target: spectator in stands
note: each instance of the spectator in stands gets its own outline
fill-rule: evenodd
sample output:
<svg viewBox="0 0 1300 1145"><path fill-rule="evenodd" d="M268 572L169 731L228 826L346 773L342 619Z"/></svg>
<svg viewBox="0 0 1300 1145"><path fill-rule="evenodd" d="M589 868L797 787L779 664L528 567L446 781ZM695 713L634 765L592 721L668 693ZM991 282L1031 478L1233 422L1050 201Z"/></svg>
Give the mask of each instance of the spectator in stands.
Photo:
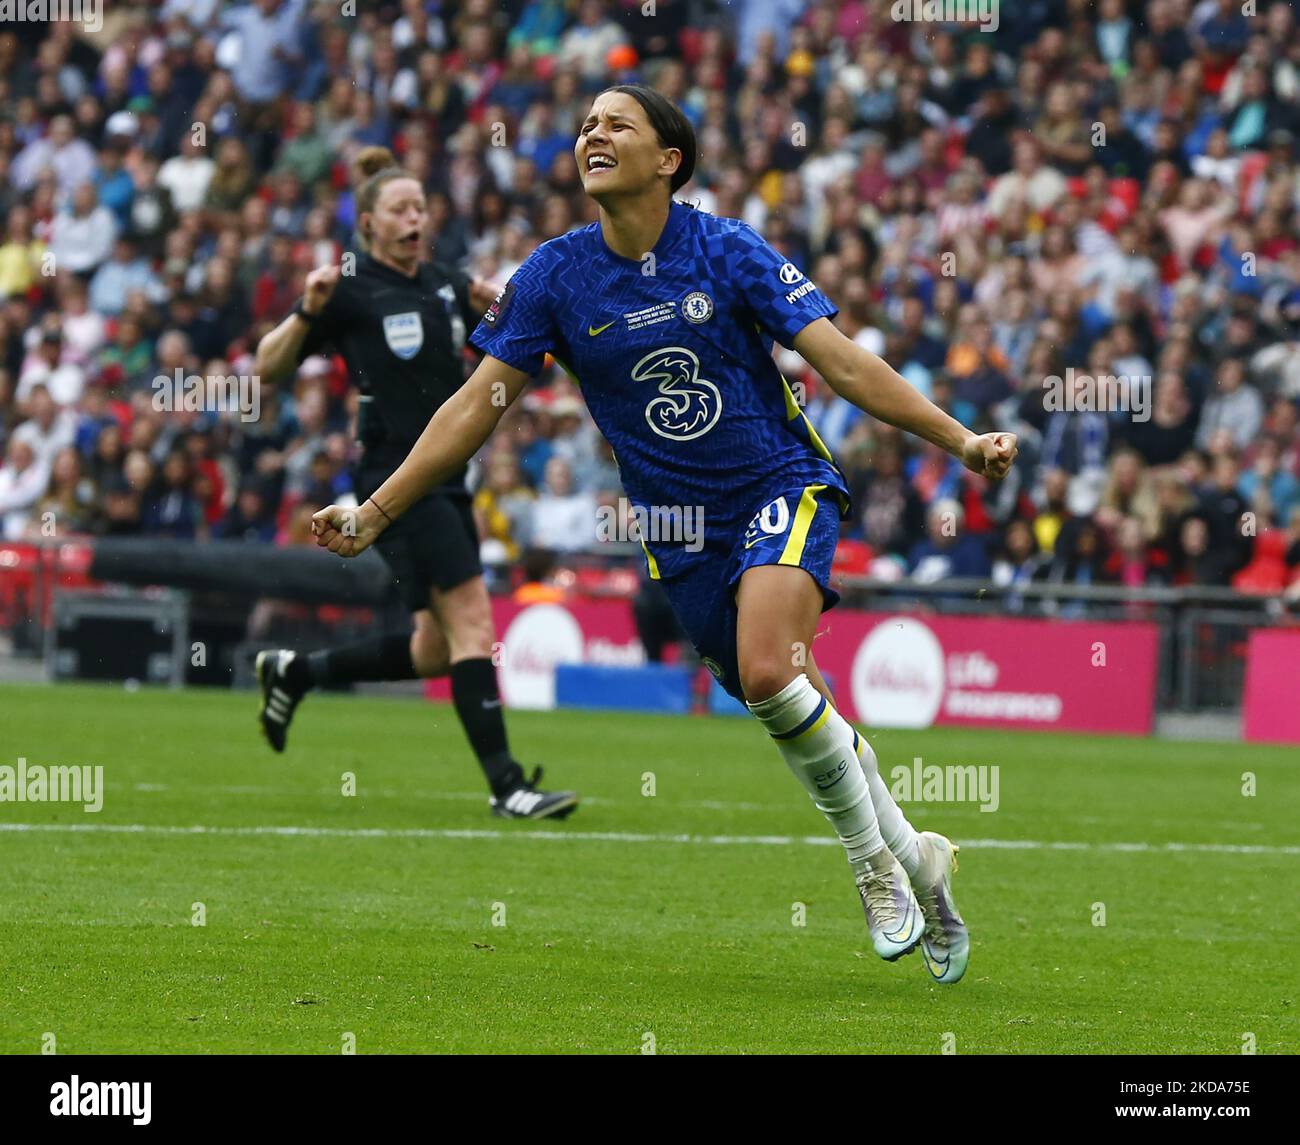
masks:
<svg viewBox="0 0 1300 1145"><path fill-rule="evenodd" d="M568 461L559 456L552 456L546 464L544 485L538 497L533 517L532 544L539 548L556 553L572 553L591 547L596 537L596 504L593 495L575 489L572 470Z"/></svg>
<svg viewBox="0 0 1300 1145"><path fill-rule="evenodd" d="M119 224L112 211L100 204L93 182L87 181L76 188L66 209L57 215L51 228L49 249L54 259L54 266L85 276L92 274L110 255Z"/></svg>
<svg viewBox="0 0 1300 1145"><path fill-rule="evenodd" d="M1125 587L1136 588L1163 583L1165 578L1150 547L1147 532L1142 522L1132 516L1121 519L1114 533L1114 543L1105 571L1107 580Z"/></svg>
<svg viewBox="0 0 1300 1145"><path fill-rule="evenodd" d="M1054 584L1091 585L1104 583L1107 578L1105 572L1108 554L1104 535L1091 518L1074 519L1062 532L1046 575L1047 581Z"/></svg>
<svg viewBox="0 0 1300 1145"><path fill-rule="evenodd" d="M9 442L3 465L0 465L0 537L9 540L17 540L26 533L34 508L48 484L49 470L41 461L30 443L15 433Z"/></svg>
<svg viewBox="0 0 1300 1145"><path fill-rule="evenodd" d="M48 135L34 137L13 159L10 171L10 180L19 191L33 190L44 171L52 172L58 189L66 195L79 186L94 180L97 158L94 148L83 139L77 137L75 123L71 116L59 114L49 121Z"/></svg>
<svg viewBox="0 0 1300 1145"><path fill-rule="evenodd" d="M1179 530L1179 551L1173 579L1174 584L1181 586L1201 586L1222 587L1228 584L1230 573L1222 557L1210 548L1209 527L1205 517L1195 512L1184 518Z"/></svg>
<svg viewBox="0 0 1300 1145"><path fill-rule="evenodd" d="M159 182L160 164L156 156L145 153L132 153L129 171L132 182L130 205L124 224L126 233L134 242L138 250L151 261L159 260L163 252L165 237L175 229L177 217L170 191Z"/></svg>
<svg viewBox="0 0 1300 1145"><path fill-rule="evenodd" d="M294 105L292 135L281 151L277 162L276 170L292 172L303 185L311 186L327 174L333 162L333 152L324 134L318 127L314 104L304 101Z"/></svg>
<svg viewBox="0 0 1300 1145"><path fill-rule="evenodd" d="M134 291L141 291L152 305L163 300L163 286L148 260L139 253L133 240L128 235L118 235L110 259L99 265L89 283L89 300L91 307L101 314L112 317L119 315L125 309L129 295Z"/></svg>
<svg viewBox="0 0 1300 1145"><path fill-rule="evenodd" d="M1034 519L1033 526L1038 546L1044 553L1054 554L1057 540L1066 523L1071 520L1072 515L1067 506L1069 475L1059 468L1046 473L1041 489L1039 510Z"/></svg>
<svg viewBox="0 0 1300 1145"><path fill-rule="evenodd" d="M84 368L91 363L105 342L107 324L104 317L89 307L86 283L74 276L65 276L58 281L58 328L63 336L60 361Z"/></svg>
<svg viewBox="0 0 1300 1145"><path fill-rule="evenodd" d="M1158 535L1160 526L1159 511L1154 484L1139 455L1130 450L1123 449L1113 454L1109 462L1107 479L1095 516L1096 522L1110 538L1115 539L1125 521L1136 521L1144 541L1151 541Z"/></svg>
<svg viewBox="0 0 1300 1145"><path fill-rule="evenodd" d="M1222 361L1215 372L1215 393L1205 403L1198 425L1196 443L1199 448L1206 449L1218 430L1227 429L1236 448L1244 448L1252 442L1259 433L1263 420L1264 408L1260 393L1245 380L1245 365L1239 358L1229 358Z"/></svg>
<svg viewBox="0 0 1300 1145"><path fill-rule="evenodd" d="M919 495L903 474L901 444L894 440L885 440L878 446L868 468L850 472L850 489L855 515L855 529L877 554L891 553L906 558L916 536L924 529L925 511Z"/></svg>
<svg viewBox="0 0 1300 1145"><path fill-rule="evenodd" d="M521 605L562 602L567 595L563 587L556 582L557 566L555 553L547 549L529 548L523 552L520 563L521 581L512 594L514 600Z"/></svg>
<svg viewBox="0 0 1300 1145"><path fill-rule="evenodd" d="M71 409L58 407L45 384L38 382L31 387L26 403L28 418L14 429L11 440L25 442L31 447L36 461L44 472L48 473L59 450L75 441L76 417Z"/></svg>
<svg viewBox="0 0 1300 1145"><path fill-rule="evenodd" d="M1300 478L1281 466L1281 451L1277 441L1273 437L1263 436L1255 444L1251 465L1241 474L1238 484L1238 491L1256 517L1260 527L1267 525L1284 525L1290 518L1292 509L1300 504Z"/></svg>
<svg viewBox="0 0 1300 1145"><path fill-rule="evenodd" d="M1150 418L1144 421L1132 420L1120 427L1118 436L1140 455L1149 466L1171 465L1192 446L1195 440L1198 421L1195 408L1188 396L1182 375L1174 371L1167 371L1156 377Z"/></svg>
<svg viewBox="0 0 1300 1145"><path fill-rule="evenodd" d="M498 451L490 457L483 483L473 498L473 510L480 538L484 564L495 565L516 563L530 540L531 516L536 495L523 481L516 455L509 451Z"/></svg>
<svg viewBox="0 0 1300 1145"><path fill-rule="evenodd" d="M941 500L931 506L927 519L928 538L914 545L908 557L908 568L911 579L928 584L952 578L987 579L991 572L991 564L983 538L965 530L965 512L956 500Z"/></svg>
<svg viewBox="0 0 1300 1145"><path fill-rule="evenodd" d="M1239 465L1233 454L1225 453L1214 458L1210 479L1202 488L1198 502L1198 512L1205 520L1209 533L1210 548L1223 569L1222 583L1227 583L1228 577L1246 564L1249 558L1252 539L1258 529L1246 527L1247 502L1239 491Z"/></svg>
<svg viewBox="0 0 1300 1145"><path fill-rule="evenodd" d="M234 503L215 531L215 537L221 539L269 543L274 540L276 529L274 514L268 506L266 494L262 485L249 482L242 487Z"/></svg>
<svg viewBox="0 0 1300 1145"><path fill-rule="evenodd" d="M146 491L141 510L141 530L147 535L165 536L182 540L194 540L205 532L201 506L193 491L193 473L190 460L183 450L174 450L167 455L162 467L160 477Z"/></svg>
<svg viewBox="0 0 1300 1145"><path fill-rule="evenodd" d="M58 325L51 323L41 329L40 338L24 362L19 378L15 396L19 404L25 403L33 388L38 385L45 388L57 407L75 406L80 400L85 383L85 373L81 367L66 359L62 331Z"/></svg>
<svg viewBox="0 0 1300 1145"><path fill-rule="evenodd" d="M98 366L101 371L106 369L113 370L124 386L132 390L148 385L152 379L152 368L154 361L154 345L146 337L140 321L130 315L124 315L118 320L115 334L98 356ZM172 372L168 371L162 375L169 378ZM161 367L170 363L159 363Z"/></svg>
<svg viewBox="0 0 1300 1145"><path fill-rule="evenodd" d="M1031 525L1023 519L1015 519L1008 527L1004 535L1001 548L991 566L991 578L994 584L1003 587L1021 586L1041 580L1046 573L1049 557L1039 549ZM1018 611L1023 608L1024 598L1018 594L1009 594L1004 600L1005 606L1012 611Z"/></svg>
<svg viewBox="0 0 1300 1145"><path fill-rule="evenodd" d="M30 527L36 536L61 538L76 534L87 534L93 532L98 522L98 498L94 483L85 475L82 455L75 446L69 445L60 450L56 457L51 471L47 490L35 506Z"/></svg>
<svg viewBox="0 0 1300 1145"><path fill-rule="evenodd" d="M215 163L208 153L204 141L207 134L199 135L187 125L178 138L178 153L162 163L157 176L158 185L167 191L176 210L182 214L198 210L204 205L215 171ZM195 127L206 127L200 124Z"/></svg>
<svg viewBox="0 0 1300 1145"><path fill-rule="evenodd" d="M41 272L45 243L34 237L32 212L27 206L16 205L8 213L5 229L5 242L0 247L0 301L13 296L25 295L35 284Z"/></svg>
<svg viewBox="0 0 1300 1145"><path fill-rule="evenodd" d="M238 215L257 188L257 175L250 155L243 141L234 135L221 140L217 147L215 164L210 178L206 183L203 205L215 214L221 225L229 225L235 222Z"/></svg>
<svg viewBox="0 0 1300 1145"><path fill-rule="evenodd" d="M1053 205L1065 195L1067 189L1065 179L1061 171L1043 163L1040 145L1027 135L1017 140L1013 147L1013 169L995 181L989 194L988 208L991 215L1003 221L1015 211L1026 209L1035 212L1042 212Z"/></svg>

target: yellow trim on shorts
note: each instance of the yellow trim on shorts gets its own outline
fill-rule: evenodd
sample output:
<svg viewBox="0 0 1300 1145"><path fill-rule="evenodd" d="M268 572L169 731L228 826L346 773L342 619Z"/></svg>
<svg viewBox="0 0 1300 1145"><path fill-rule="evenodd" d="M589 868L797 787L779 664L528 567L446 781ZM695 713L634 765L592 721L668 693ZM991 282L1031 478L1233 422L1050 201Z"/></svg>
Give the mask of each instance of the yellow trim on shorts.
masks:
<svg viewBox="0 0 1300 1145"><path fill-rule="evenodd" d="M800 564L808 533L817 508L817 494L827 489L825 483L806 486L801 496L787 542L777 564L797 566Z"/></svg>

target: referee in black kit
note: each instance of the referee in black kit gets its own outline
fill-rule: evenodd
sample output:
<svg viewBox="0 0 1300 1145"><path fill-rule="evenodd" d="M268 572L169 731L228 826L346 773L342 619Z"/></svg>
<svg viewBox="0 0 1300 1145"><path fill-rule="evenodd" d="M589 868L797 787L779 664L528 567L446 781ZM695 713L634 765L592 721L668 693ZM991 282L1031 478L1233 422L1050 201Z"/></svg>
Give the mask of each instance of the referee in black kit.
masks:
<svg viewBox="0 0 1300 1145"><path fill-rule="evenodd" d="M340 266L318 267L307 276L304 295L289 317L259 342L256 372L271 381L290 374L305 357L331 346L344 357L351 377L362 392L357 434L365 450L357 476L357 498L364 501L398 467L438 408L464 383L463 352L467 335L495 294L495 288L438 262L421 261L427 216L422 184L398 167L387 148L373 147L358 156L356 273L343 276ZM301 655L286 649L261 652L255 665L261 689L260 724L273 749L282 752L295 708L312 686L360 681L387 681L449 675L455 709L490 784L493 813L508 818L563 818L578 805L575 793L539 791L540 767L528 778L510 752L491 652L495 625L479 559L479 542L463 471L417 504L389 528L378 545L414 618L414 633L384 635L347 647Z"/></svg>

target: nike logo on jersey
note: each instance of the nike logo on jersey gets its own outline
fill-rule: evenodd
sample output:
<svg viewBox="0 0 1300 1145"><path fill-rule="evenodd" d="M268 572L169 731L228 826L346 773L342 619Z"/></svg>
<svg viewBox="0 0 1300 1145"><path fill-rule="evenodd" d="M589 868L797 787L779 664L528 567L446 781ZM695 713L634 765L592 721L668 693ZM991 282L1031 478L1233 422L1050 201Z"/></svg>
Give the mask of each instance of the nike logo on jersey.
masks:
<svg viewBox="0 0 1300 1145"><path fill-rule="evenodd" d="M615 323L618 320L616 319L599 327L591 326L589 324L588 332L589 336L593 337L597 336Z"/></svg>

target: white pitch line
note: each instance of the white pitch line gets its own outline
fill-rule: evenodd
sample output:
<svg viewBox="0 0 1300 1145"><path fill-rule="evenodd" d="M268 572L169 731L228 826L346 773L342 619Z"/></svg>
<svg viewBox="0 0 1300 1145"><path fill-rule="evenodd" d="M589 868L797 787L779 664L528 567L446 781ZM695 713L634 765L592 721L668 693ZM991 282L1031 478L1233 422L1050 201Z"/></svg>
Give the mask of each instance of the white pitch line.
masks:
<svg viewBox="0 0 1300 1145"><path fill-rule="evenodd" d="M646 833L575 831L557 827L551 830L523 829L340 828L303 826L233 826L71 823L64 824L0 823L0 832L91 833L138 834L185 836L256 836L376 839L537 840L580 842L659 843L707 845L791 846L796 845L835 846L839 840L828 836L658 834ZM1254 845L1124 842L1104 843L984 839L958 839L961 847L973 849L1088 851L1123 853L1186 853L1300 855L1300 845Z"/></svg>
<svg viewBox="0 0 1300 1145"><path fill-rule="evenodd" d="M483 793L366 786L358 793L363 796L405 800L420 799L443 801L487 803L488 796ZM302 788L289 786L269 786L202 784L186 784L174 790L214 792L221 794L285 796L300 797L304 794L337 795L337 785L321 787L305 792ZM674 808L726 811L782 811L786 804L744 801L685 800L671 803ZM137 783L132 785L134 790L151 794L173 790L168 784ZM617 799L585 795L582 800L584 806L614 806L620 803Z"/></svg>

